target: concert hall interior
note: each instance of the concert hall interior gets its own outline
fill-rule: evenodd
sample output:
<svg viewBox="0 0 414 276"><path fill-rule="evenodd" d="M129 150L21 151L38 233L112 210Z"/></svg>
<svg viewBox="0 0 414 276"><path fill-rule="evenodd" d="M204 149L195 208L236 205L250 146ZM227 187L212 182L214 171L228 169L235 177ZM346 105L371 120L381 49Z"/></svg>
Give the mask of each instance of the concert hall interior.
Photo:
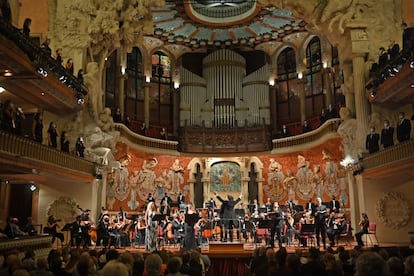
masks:
<svg viewBox="0 0 414 276"><path fill-rule="evenodd" d="M240 249L249 256L258 245L285 246L292 252L296 249L315 245L320 242L303 232L305 224L315 225L320 220L329 221L331 211L336 221L346 221L346 235L337 235L334 244L347 244L348 249L358 244L354 235L362 230L361 213L367 214L375 234L361 237L366 246L414 246L414 188L414 143L412 126L414 118L414 5L411 0L360 1L234 0L147 0L100 1L82 0L3 0L0 24L0 228L5 236L12 222L23 230L22 235L53 236L53 246L95 244L149 251L163 247L175 249L192 242L218 256L229 251L237 255ZM138 236L141 222L145 233L149 223L156 225L156 246L149 245L147 237ZM175 219L190 225L193 241L172 226ZM119 232L102 239L99 227L107 223L118 228ZM271 238L271 228L276 227L281 216L282 227ZM29 217L34 229L24 232ZM4 253L1 244L12 241L4 237L0 241L0 251ZM317 206L317 197L327 209Z"/></svg>

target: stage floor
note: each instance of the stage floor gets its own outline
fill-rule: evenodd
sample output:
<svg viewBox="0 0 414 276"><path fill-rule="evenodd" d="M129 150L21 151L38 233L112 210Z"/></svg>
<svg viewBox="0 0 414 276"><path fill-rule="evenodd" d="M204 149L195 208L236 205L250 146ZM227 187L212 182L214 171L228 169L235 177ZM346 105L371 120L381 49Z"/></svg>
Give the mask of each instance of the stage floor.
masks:
<svg viewBox="0 0 414 276"><path fill-rule="evenodd" d="M241 242L237 240L232 242L228 242L212 241L207 244L200 245L201 252L215 258L241 257L248 257L252 256L255 249L261 246L267 246L265 242L260 243L246 242ZM285 244L281 245L286 248L288 253L294 253L298 249L306 253L310 247L302 247L296 242L292 245L286 246ZM135 246L120 248L119 251L139 252L145 254L149 254L145 250L145 246ZM399 248L408 247L408 244L379 243L379 246L383 248ZM176 245L171 245L160 245L159 250L163 249L174 252L178 252L181 248ZM347 244L341 242L338 246L343 246L347 250L351 250L357 245L355 241L351 241ZM378 244L370 244L362 248L365 249L370 249ZM332 250L337 251L338 245L335 245ZM280 247L275 246L274 250L277 251ZM326 251L321 245L320 250L322 251Z"/></svg>

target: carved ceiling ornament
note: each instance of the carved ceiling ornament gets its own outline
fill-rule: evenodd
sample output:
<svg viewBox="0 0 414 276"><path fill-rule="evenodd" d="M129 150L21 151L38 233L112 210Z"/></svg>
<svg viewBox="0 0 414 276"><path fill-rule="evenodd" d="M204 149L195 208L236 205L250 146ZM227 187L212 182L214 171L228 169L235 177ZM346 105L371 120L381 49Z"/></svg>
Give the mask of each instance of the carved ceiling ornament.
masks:
<svg viewBox="0 0 414 276"><path fill-rule="evenodd" d="M387 226L393 229L399 229L407 225L411 218L411 204L404 196L397 192L388 192L379 199L376 204L376 209L377 215L381 222Z"/></svg>

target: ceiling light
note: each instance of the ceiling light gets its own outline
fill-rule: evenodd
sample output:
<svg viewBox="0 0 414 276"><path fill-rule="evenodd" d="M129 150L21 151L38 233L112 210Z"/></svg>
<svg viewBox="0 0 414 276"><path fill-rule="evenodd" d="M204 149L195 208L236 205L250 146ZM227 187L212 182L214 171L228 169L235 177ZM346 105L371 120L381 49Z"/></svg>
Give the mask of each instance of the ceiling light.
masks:
<svg viewBox="0 0 414 276"><path fill-rule="evenodd" d="M4 69L4 74L3 75L7 77L13 76L13 74L10 70L6 69L5 71Z"/></svg>
<svg viewBox="0 0 414 276"><path fill-rule="evenodd" d="M414 68L414 60L410 62L410 68Z"/></svg>
<svg viewBox="0 0 414 276"><path fill-rule="evenodd" d="M377 93L375 90L371 91L370 97L371 96L372 98L376 97Z"/></svg>
<svg viewBox="0 0 414 276"><path fill-rule="evenodd" d="M6 90L4 88L0 86L0 93L2 93Z"/></svg>

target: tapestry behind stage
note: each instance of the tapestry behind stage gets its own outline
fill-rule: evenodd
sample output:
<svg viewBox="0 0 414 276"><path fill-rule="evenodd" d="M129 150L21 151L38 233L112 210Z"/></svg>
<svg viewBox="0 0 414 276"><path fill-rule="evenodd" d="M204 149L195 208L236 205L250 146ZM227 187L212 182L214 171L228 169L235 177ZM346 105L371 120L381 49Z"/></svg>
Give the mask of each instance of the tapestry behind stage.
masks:
<svg viewBox="0 0 414 276"><path fill-rule="evenodd" d="M349 194L346 173L339 165L342 155L340 149L341 139L335 138L327 141L322 145L307 150L284 154L273 154L253 156L237 156L229 158L200 157L181 157L147 153L131 149L124 143L117 143L115 157L118 162L118 166L107 174L107 193L106 206L108 210L117 210L121 207L131 213L141 212L149 193L153 194L157 205L166 192L175 202L180 192L189 201L189 183L196 183L193 185L203 185L201 181L208 181L209 191L202 190L209 199L214 191L238 195L242 190L244 180L246 185L255 185L256 190L258 181L262 183L263 203L268 197L283 204L290 199L299 204L303 205L310 199L321 197L323 201L330 201L334 195L340 201L342 206L349 208ZM253 173L257 175L254 183L249 179ZM246 201L249 196L244 195Z"/></svg>

